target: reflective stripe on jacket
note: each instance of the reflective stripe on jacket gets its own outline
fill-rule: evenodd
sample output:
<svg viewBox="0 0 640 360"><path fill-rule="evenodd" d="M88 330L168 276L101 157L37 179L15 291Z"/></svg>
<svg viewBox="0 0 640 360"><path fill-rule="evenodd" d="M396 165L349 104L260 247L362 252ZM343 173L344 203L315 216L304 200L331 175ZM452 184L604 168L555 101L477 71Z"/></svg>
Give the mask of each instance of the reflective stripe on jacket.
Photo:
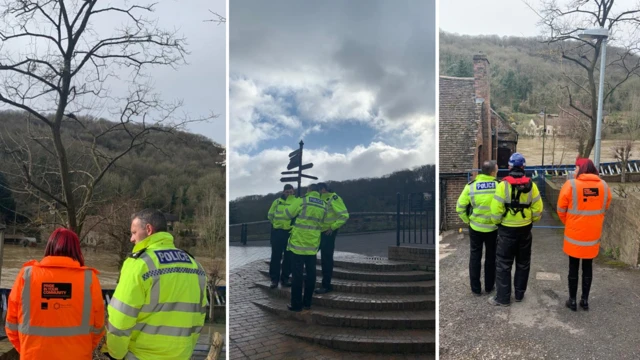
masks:
<svg viewBox="0 0 640 360"><path fill-rule="evenodd" d="M111 356L120 359L189 360L193 352L206 316L206 273L200 264L184 251L175 248L172 235L165 232L160 232L150 236L136 245L133 250L134 255L125 261L122 268L119 282L108 307L107 346Z"/></svg>
<svg viewBox="0 0 640 360"><path fill-rule="evenodd" d="M285 209L285 214L291 219L295 218L295 220L288 243L287 249L298 255L316 255L320 244L321 226L325 220L328 211L326 202L322 200L319 193L314 191L306 194L305 197L295 199L290 206Z"/></svg>
<svg viewBox="0 0 640 360"><path fill-rule="evenodd" d="M531 204L531 206L523 210L524 218L520 212L513 214L510 211L505 214L506 204L511 204L511 185L505 181L501 181L498 185L491 206L491 218L493 223L508 227L523 227L529 225L533 222L539 221L542 215L543 207L543 202L536 184L532 182L532 190L528 193L522 193L519 198L520 204Z"/></svg>
<svg viewBox="0 0 640 360"><path fill-rule="evenodd" d="M279 229L288 230L292 229L291 220L284 212L287 207L296 197L293 195L289 195L285 201L281 197L276 199L272 204L269 210L268 214L268 218L272 225L274 229Z"/></svg>
<svg viewBox="0 0 640 360"><path fill-rule="evenodd" d="M456 211L462 220L474 230L480 232L491 232L497 230L497 226L491 221L491 204L494 197L498 182L494 177L487 175L479 174L473 182L466 185L459 197L456 207ZM467 216L467 207L470 204L472 208L472 213Z"/></svg>
<svg viewBox="0 0 640 360"><path fill-rule="evenodd" d="M570 256L583 259L593 259L598 255L605 213L611 203L611 192L606 182L593 174L581 174L577 178L566 181L559 194L557 205L557 212L560 219L565 225L563 252Z"/></svg>
<svg viewBox="0 0 640 360"><path fill-rule="evenodd" d="M322 231L333 230L337 230L345 224L349 218L349 214L347 209L341 197L334 193L326 193L321 195L321 199L327 203L328 212L325 220L322 225Z"/></svg>
<svg viewBox="0 0 640 360"><path fill-rule="evenodd" d="M9 339L19 353L22 360L57 359L92 359L92 353L104 335L104 304L97 270L81 265L70 257L56 256L47 256L40 263L34 260L24 264L15 281L9 297L5 330Z"/></svg>

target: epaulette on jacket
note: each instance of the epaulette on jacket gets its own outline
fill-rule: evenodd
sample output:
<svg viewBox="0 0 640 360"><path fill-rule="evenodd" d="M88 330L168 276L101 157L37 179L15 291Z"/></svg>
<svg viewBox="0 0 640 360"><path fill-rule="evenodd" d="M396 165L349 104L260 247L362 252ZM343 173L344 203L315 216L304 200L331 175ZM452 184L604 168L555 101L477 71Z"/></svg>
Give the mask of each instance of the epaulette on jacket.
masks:
<svg viewBox="0 0 640 360"><path fill-rule="evenodd" d="M476 180L475 179L471 181L466 185L469 185L473 184Z"/></svg>
<svg viewBox="0 0 640 360"><path fill-rule="evenodd" d="M141 249L141 250L131 254L129 254L129 257L132 258L136 259L140 257L147 249L148 248L146 248Z"/></svg>

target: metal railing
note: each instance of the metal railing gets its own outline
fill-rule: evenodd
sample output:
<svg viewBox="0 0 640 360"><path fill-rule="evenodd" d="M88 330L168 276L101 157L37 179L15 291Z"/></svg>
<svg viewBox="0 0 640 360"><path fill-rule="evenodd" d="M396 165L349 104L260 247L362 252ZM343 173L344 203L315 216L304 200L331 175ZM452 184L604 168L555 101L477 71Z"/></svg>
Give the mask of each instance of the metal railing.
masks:
<svg viewBox="0 0 640 360"><path fill-rule="evenodd" d="M435 203L432 201L424 201L424 194L409 194L405 197L399 193L397 194L396 239L396 246L403 244L435 244Z"/></svg>
<svg viewBox="0 0 640 360"><path fill-rule="evenodd" d="M216 308L224 308L226 305L226 286L218 286L214 296L213 306ZM0 288L0 304L2 312L2 318L5 319L7 314L8 303L8 299L11 291L11 289L7 288ZM115 289L102 289L102 296L105 306L105 310L110 301L113 296ZM208 290L206 294L210 307L212 303L211 298ZM210 320L209 315L209 311L207 311L205 321Z"/></svg>

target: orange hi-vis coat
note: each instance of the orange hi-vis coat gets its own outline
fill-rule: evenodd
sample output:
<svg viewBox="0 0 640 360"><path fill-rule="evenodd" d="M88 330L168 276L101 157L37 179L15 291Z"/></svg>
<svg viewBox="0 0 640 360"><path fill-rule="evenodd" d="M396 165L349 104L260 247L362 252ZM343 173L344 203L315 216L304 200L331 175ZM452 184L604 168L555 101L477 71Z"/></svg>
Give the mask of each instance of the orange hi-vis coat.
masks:
<svg viewBox="0 0 640 360"><path fill-rule="evenodd" d="M17 277L9 297L5 329L7 336L20 355L21 360L67 360L71 359L88 360L92 359L92 353L104 334L105 308L96 270L85 266L81 267L78 262L68 257L56 256L47 256L40 262L33 260L24 264Z"/></svg>
<svg viewBox="0 0 640 360"><path fill-rule="evenodd" d="M594 259L598 254L605 212L609 208L612 195L608 185L595 174L581 174L577 178L568 180L563 186L560 192L557 205L557 212L560 219L565 225L564 242L563 250L569 256L582 259Z"/></svg>

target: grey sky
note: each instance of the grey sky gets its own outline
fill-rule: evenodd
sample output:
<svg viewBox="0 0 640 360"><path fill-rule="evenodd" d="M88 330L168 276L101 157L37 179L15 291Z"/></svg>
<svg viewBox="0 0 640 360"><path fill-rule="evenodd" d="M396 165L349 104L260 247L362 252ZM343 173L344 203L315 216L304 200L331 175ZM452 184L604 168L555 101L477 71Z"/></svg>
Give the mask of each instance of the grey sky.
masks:
<svg viewBox="0 0 640 360"><path fill-rule="evenodd" d="M175 70L167 66L149 67L145 70L150 77L154 92L160 94L165 101L183 100L184 105L179 112L195 118L215 113L221 116L207 123L189 124L188 131L202 134L219 143L225 145L226 86L226 26L204 21L215 17L207 11L213 11L226 16L225 0L191 0L187 1L165 0L157 3L154 13L138 12L137 16L143 14L148 19L157 21L158 29L177 30L179 37L185 37L187 42L186 50L190 52L186 59L188 64L180 66ZM110 15L93 15L87 28L98 34L101 38L114 36L114 28L120 28L126 17ZM47 49L46 42L33 43L31 39L23 38L3 44L2 51L13 59L24 59L23 53L27 53L36 46L40 55ZM114 111L115 103L100 103L89 101L90 96L77 103L85 107L79 114L87 113L116 120L109 112L109 108ZM109 96L123 97L128 95L126 82L129 78L129 70L118 70L117 74L121 79L111 79L103 83L110 88ZM150 0L131 1L122 0L99 2L97 9L111 5L115 6L146 5L151 4ZM51 25L44 22L30 25L29 30L46 33L51 30ZM96 37L86 31L80 42L84 45L95 44ZM47 112L51 111L53 102L49 99L47 103L41 102L32 104ZM94 72L87 67L81 73L83 77L76 77L75 84L83 84L85 74ZM5 110L9 106L2 106Z"/></svg>
<svg viewBox="0 0 640 360"><path fill-rule="evenodd" d="M462 35L491 35L508 36L529 37L543 35L542 29L537 26L539 18L522 0L440 0L439 5L439 26L441 30ZM614 7L614 12L619 12L632 8L637 4L637 0L616 0ZM525 0L535 9L539 9L541 1L535 0ZM566 5L570 0L558 0L559 5Z"/></svg>

